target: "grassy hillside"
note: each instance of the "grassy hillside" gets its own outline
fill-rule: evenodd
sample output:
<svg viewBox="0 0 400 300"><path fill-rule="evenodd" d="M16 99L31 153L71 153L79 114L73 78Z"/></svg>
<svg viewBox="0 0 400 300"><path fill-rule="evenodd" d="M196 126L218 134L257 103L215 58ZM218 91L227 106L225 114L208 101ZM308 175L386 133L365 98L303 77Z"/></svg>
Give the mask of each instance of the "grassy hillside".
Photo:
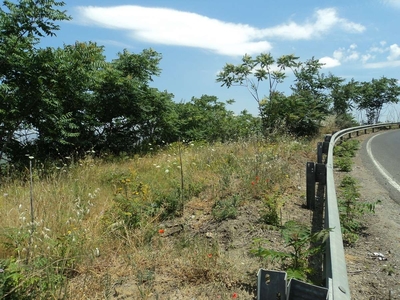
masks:
<svg viewBox="0 0 400 300"><path fill-rule="evenodd" d="M315 142L283 138L279 141L267 142L255 139L234 143L210 145L198 143L173 144L163 148L154 147L153 152L145 156L113 158L106 155L100 159L88 156L83 160L76 161L68 156L52 167L37 165L32 158L32 186L30 182L29 161L24 180L7 180L1 185L0 220L0 264L1 296L8 294L10 299L191 299L253 299L256 286L256 273L259 268L280 268L281 264L255 256L256 249L272 249L283 252L290 251L280 230L287 221L295 221L310 227L310 212L303 207L305 203L305 162L315 160ZM35 223L31 223L31 207Z"/></svg>

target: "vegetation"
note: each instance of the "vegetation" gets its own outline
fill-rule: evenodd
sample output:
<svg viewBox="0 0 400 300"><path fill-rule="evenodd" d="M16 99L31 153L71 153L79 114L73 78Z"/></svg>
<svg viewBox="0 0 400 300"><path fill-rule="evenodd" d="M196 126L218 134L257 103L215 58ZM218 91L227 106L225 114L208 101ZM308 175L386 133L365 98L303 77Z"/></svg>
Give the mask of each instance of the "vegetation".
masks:
<svg viewBox="0 0 400 300"><path fill-rule="evenodd" d="M309 265L309 258L314 255L318 254L322 255L324 251L325 245L324 243L329 236L329 232L328 228L316 233L312 233L309 227L294 221L287 221L281 231L285 246L285 251L278 251L271 248L265 239L254 239L254 247L251 251L251 253L261 258L274 261L275 260L279 261L282 269L286 270L289 278L295 278L301 280L307 280L307 276L311 274L313 270Z"/></svg>
<svg viewBox="0 0 400 300"><path fill-rule="evenodd" d="M131 290L124 291L136 299L151 299L150 295L164 297L178 286L183 292L186 288L199 296L206 288L208 298L219 295L225 299L234 294L248 295L253 292L239 289L241 285L255 286L254 276L245 277L246 272L255 273L260 263L248 255L252 237L260 235L260 230L265 230L263 236L275 235L276 229L263 229L260 212L271 198L276 203L285 203L288 197L292 199L278 210L283 223L297 218L294 207L301 208L301 192L296 186L304 181L293 175L304 165L305 155L313 155L314 149L307 143L288 138L274 143L261 143L257 137L241 142L208 144L202 143L175 143L143 156L119 158L105 157L99 158L91 154L80 160L67 160L54 165L48 170L34 159L26 158L26 164L32 161L32 192L34 220L32 225L30 208L31 190L29 180L9 179L0 186L1 203L0 238L1 293L9 299L29 299L33 294L37 299L60 298L74 299L91 298L102 298L110 293L123 293L125 284L130 284ZM247 242L233 236L236 232L247 232ZM238 226L236 222L245 222L227 236L226 226ZM241 250L240 258L223 249ZM184 185L181 189L182 173Z"/></svg>
<svg viewBox="0 0 400 300"><path fill-rule="evenodd" d="M357 183L353 177L346 175L342 180L340 184L340 194L338 203L339 207L340 219L342 229L343 237L344 242L348 245L354 244L358 239L364 228L363 221L363 216L367 213L374 213L376 204L380 203L380 201L372 202L364 202L360 200L360 194L358 188Z"/></svg>
<svg viewBox="0 0 400 300"><path fill-rule="evenodd" d="M349 139L351 140L344 141L339 144L335 146L334 151L335 158L334 162L334 166L336 167L341 171L346 172L350 172L352 169L353 162L352 158L354 157L356 152L359 148L359 141L357 140L353 140Z"/></svg>
<svg viewBox="0 0 400 300"><path fill-rule="evenodd" d="M276 257L297 277L305 278L311 273L305 259L322 248L309 247L310 243L323 239L326 231L311 235L308 227L298 222L301 217L301 185L304 181L298 171L311 151L310 137L316 136L326 117L334 115L340 128L354 124L350 109L366 110L367 122L378 122L383 105L397 102L400 91L396 80L385 78L359 83L320 73L322 65L315 57L302 62L293 54L281 56L276 61L270 54L262 53L255 58L245 54L240 65L227 64L216 80L228 87L237 85L247 87L258 104L259 116L253 116L246 111L236 114L227 108L234 100L220 101L217 97L205 94L182 103L174 102L172 93L151 87L152 78L161 75L161 54L150 48L136 54L123 49L113 61L106 61L102 45L81 41L58 48L40 48L41 38L54 36L59 28L58 22L70 20L62 2L51 0L3 1L0 11L0 182L0 213L0 297L8 299L56 299L110 298L115 295L144 299L162 297L180 287L207 299L237 297L241 293L250 293L254 280L242 276L261 266L248 256L250 249L234 240L235 231L246 225L247 243L261 234L273 236L280 227L279 241L288 247L290 251L272 252L263 246L256 251L261 258ZM342 204L344 228L352 233L358 230L351 221L356 214L366 211L355 202L355 192L346 187ZM291 86L291 95L285 94L277 88L286 78L285 70L291 70L295 78ZM232 260L227 251L236 247L242 250L241 263ZM259 85L267 81L268 95L260 96ZM350 153L349 148L343 143L344 153Z"/></svg>

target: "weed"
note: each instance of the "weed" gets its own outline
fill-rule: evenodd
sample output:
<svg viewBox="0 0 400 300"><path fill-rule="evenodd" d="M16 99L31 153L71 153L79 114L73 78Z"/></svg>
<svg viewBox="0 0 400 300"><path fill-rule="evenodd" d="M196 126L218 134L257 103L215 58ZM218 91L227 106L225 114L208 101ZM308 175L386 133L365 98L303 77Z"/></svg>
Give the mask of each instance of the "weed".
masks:
<svg viewBox="0 0 400 300"><path fill-rule="evenodd" d="M334 163L334 167L338 168L340 171L347 172L351 172L353 163L351 158L354 157L356 152L359 148L359 143L361 143L357 140L347 140L338 145L335 146L334 151L335 158Z"/></svg>
<svg viewBox="0 0 400 300"><path fill-rule="evenodd" d="M303 280L306 280L308 274L312 273L312 269L308 266L308 257L315 255L324 253L324 243L329 235L329 229L325 229L315 233L311 233L311 230L306 226L293 221L289 221L284 224L281 233L285 243L285 248L289 248L290 252L286 252L269 249L264 247L265 241L264 239L255 239L253 243L255 247L249 252L259 257L273 261L278 261L283 269L286 269L289 278L295 278ZM311 242L317 246L310 247Z"/></svg>
<svg viewBox="0 0 400 300"><path fill-rule="evenodd" d="M352 169L353 162L351 157L347 156L342 156L344 157L339 157L335 158L334 163L334 167L339 169L340 171L345 172L350 172Z"/></svg>
<svg viewBox="0 0 400 300"><path fill-rule="evenodd" d="M359 148L360 143L358 140L350 139L346 141L344 141L334 147L334 155L338 157L342 157L346 156L350 157L354 157L356 152Z"/></svg>
<svg viewBox="0 0 400 300"><path fill-rule="evenodd" d="M266 195L264 201L264 208L261 212L261 222L265 223L266 224L275 226L279 226L281 221L278 211L281 204L279 200L280 200L280 193L276 193L271 196Z"/></svg>
<svg viewBox="0 0 400 300"><path fill-rule="evenodd" d="M357 183L355 179L348 175L342 179L340 186L340 194L338 202L339 208L340 218L344 242L349 245L354 244L358 239L359 235L363 228L363 225L361 217L367 213L374 213L376 204L380 203L380 200L373 202L360 202L359 200L360 194L358 188Z"/></svg>
<svg viewBox="0 0 400 300"><path fill-rule="evenodd" d="M237 209L240 204L240 196L238 195L234 195L230 197L225 199L218 199L213 207L212 212L213 217L218 221L220 221L228 219L234 219L237 217L238 211Z"/></svg>

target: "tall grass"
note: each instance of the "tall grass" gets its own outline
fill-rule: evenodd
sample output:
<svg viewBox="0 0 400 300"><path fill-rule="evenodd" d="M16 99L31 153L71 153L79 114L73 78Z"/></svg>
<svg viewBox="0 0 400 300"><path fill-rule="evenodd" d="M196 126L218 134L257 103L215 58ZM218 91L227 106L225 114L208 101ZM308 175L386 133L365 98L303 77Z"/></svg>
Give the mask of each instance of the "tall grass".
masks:
<svg viewBox="0 0 400 300"><path fill-rule="evenodd" d="M292 196L297 198L296 189L303 184L303 169L305 162L314 150L312 144L287 138L269 143L256 138L240 142L210 145L202 143L176 143L142 156L113 158L105 156L100 159L89 156L82 160L74 161L69 158L51 166L33 165L33 184L34 222L31 224L29 180L8 180L0 188L0 269L0 298L6 296L10 299L108 299L118 295L128 295L137 299L152 299L173 294L177 286L188 293L197 293L191 286L207 286L207 294L197 294L200 300L218 296L225 298L235 292L233 283L243 281L243 270L238 270L236 262L221 249L221 242L207 235L206 231L212 224L239 217L244 206L257 205L261 209L273 209L280 213L273 218L281 218L285 203Z"/></svg>

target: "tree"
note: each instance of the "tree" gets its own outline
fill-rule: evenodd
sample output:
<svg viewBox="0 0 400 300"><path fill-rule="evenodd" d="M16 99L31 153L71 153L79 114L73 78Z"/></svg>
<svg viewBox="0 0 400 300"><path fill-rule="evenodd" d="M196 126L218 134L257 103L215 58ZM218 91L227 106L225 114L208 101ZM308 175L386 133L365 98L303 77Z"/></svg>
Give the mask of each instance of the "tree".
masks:
<svg viewBox="0 0 400 300"><path fill-rule="evenodd" d="M359 83L352 78L348 83L337 82L331 89L331 95L333 102L333 111L335 114L335 123L339 129L342 129L358 125L351 113L352 109L355 107L355 103L358 97L358 93Z"/></svg>
<svg viewBox="0 0 400 300"><path fill-rule="evenodd" d="M0 11L0 135L0 159L7 157L13 152L13 148L19 147L23 139L18 135L25 130L29 132L32 128L32 124L28 121L34 118L32 112L48 100L46 97L41 97L36 85L40 80L36 71L31 65L38 65L42 58L36 47L43 36L54 36L59 27L55 22L70 19L65 12L57 9L65 3L51 0L21 0L16 4L10 1L4 1Z"/></svg>
<svg viewBox="0 0 400 300"><path fill-rule="evenodd" d="M223 142L235 140L253 135L258 133L259 123L259 118L254 117L246 111L241 112L239 115L235 115L233 111L228 110L226 106L234 103L233 99L225 102L220 102L216 96L202 95L200 98L192 97L191 101L186 103L178 103L176 108L178 119L176 126L178 130L178 137L184 140L216 142Z"/></svg>
<svg viewBox="0 0 400 300"><path fill-rule="evenodd" d="M379 79L372 79L371 82L361 82L358 91L359 96L356 100L358 110L366 110L367 123L370 124L378 123L382 109L385 104L396 103L399 101L400 89L396 78L390 78L383 77Z"/></svg>
<svg viewBox="0 0 400 300"><path fill-rule="evenodd" d="M286 55L282 56L275 61L271 54L262 53L254 59L249 55L244 55L242 59L242 63L236 66L232 64L227 63L222 70L217 76L217 82L221 82L223 86L229 88L232 86L242 86L247 88L257 103L261 114L262 99L259 94L259 83L265 80L268 82L269 94L269 99L276 90L279 83L282 83L287 76L285 72L286 67L292 69L298 66L298 58L293 55ZM276 61L277 66L275 69L274 65Z"/></svg>
<svg viewBox="0 0 400 300"><path fill-rule="evenodd" d="M93 100L87 112L94 117L97 130L97 134L93 137L96 149L111 151L116 154L120 152L130 152L141 147L145 143L153 143L167 138L166 130L174 131L171 127L174 117L172 94L154 89L149 87L149 83L154 76L158 76L161 71L158 65L162 55L151 49L146 49L138 54L132 54L126 50L118 54L118 58L109 63L99 74L99 81L93 91Z"/></svg>
<svg viewBox="0 0 400 300"><path fill-rule="evenodd" d="M217 75L217 82L222 82L222 86L244 86L249 90L252 96L257 102L264 132L266 133L279 132L286 132L294 134L311 135L316 133L322 120L329 114L330 110L331 99L329 96L329 90L339 78L332 76L326 77L319 72L323 64L313 58L304 62L299 62L297 57L293 55L284 55L280 57L275 61L270 54L260 54L254 60L250 55L245 55L242 59L242 63L236 66L232 64L226 64L222 71ZM288 68L295 76L294 84L291 87L293 94L288 98L282 93L277 90L277 85L283 82L287 76L286 72ZM259 90L259 83L267 80L268 95L260 99Z"/></svg>

